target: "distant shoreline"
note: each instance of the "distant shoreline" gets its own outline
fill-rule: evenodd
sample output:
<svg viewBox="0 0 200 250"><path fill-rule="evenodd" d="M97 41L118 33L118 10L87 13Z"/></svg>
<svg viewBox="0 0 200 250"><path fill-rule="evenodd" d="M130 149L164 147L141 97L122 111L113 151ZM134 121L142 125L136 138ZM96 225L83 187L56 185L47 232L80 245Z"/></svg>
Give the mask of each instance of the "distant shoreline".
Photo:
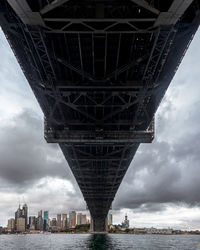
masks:
<svg viewBox="0 0 200 250"><path fill-rule="evenodd" d="M80 235L81 234L87 234L94 235L94 234L89 232L85 232L81 233L82 232L76 233L62 232L50 233L52 232L46 233L42 233L38 232L34 233L30 233L26 232L28 233L4 233L0 234L0 236L3 235L19 235L17 236L22 235L46 235L63 234L70 234L68 235L76 234ZM183 234L153 234L147 233L149 234L143 233L138 234L128 233L105 233L106 235L109 234L116 235L114 234L119 235L163 235L167 236L172 235L180 235L184 236L191 235L200 236L200 234L185 233ZM104 233L100 233L98 234L103 234ZM99 233L95 233L97 234Z"/></svg>

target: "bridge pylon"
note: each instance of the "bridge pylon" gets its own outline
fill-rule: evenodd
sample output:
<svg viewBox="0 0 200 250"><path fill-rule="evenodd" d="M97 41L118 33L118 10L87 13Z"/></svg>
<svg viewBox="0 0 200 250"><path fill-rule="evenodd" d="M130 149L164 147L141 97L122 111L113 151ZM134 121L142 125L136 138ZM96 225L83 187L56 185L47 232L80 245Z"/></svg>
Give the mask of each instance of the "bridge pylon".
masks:
<svg viewBox="0 0 200 250"><path fill-rule="evenodd" d="M91 216L90 227L90 233L100 234L104 234L108 233L108 220L107 216L105 219L100 218L94 219Z"/></svg>

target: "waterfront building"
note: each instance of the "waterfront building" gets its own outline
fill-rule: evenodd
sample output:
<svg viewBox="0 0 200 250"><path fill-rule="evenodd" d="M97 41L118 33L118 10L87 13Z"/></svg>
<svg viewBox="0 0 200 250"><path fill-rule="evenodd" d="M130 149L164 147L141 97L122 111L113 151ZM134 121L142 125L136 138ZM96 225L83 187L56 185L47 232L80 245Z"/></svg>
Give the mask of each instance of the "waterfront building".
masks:
<svg viewBox="0 0 200 250"><path fill-rule="evenodd" d="M30 216L29 219L29 229L31 230L35 230L36 228L36 217L34 216Z"/></svg>
<svg viewBox="0 0 200 250"><path fill-rule="evenodd" d="M70 226L69 216L67 219L67 228L71 227Z"/></svg>
<svg viewBox="0 0 200 250"><path fill-rule="evenodd" d="M86 214L82 214L81 219L81 224L87 224L87 219Z"/></svg>
<svg viewBox="0 0 200 250"><path fill-rule="evenodd" d="M43 230L46 231L48 230L49 226L49 218L48 211L44 211L43 224Z"/></svg>
<svg viewBox="0 0 200 250"><path fill-rule="evenodd" d="M160 229L152 228L148 228L147 230L146 228L146 233L149 234L168 234L166 235L172 234L173 230L171 229Z"/></svg>
<svg viewBox="0 0 200 250"><path fill-rule="evenodd" d="M123 223L122 221L122 229L126 229L129 228L129 222L128 217L129 216L125 215L125 219Z"/></svg>
<svg viewBox="0 0 200 250"><path fill-rule="evenodd" d="M12 218L8 220L8 223L7 227L9 232L13 232L15 228L15 220L16 219Z"/></svg>
<svg viewBox="0 0 200 250"><path fill-rule="evenodd" d="M81 225L82 224L81 221L82 217L81 219L82 215L82 213L78 213L77 216L77 225Z"/></svg>
<svg viewBox="0 0 200 250"><path fill-rule="evenodd" d="M37 230L43 230L43 222L42 211L41 209L38 213L37 226Z"/></svg>
<svg viewBox="0 0 200 250"><path fill-rule="evenodd" d="M62 228L65 229L67 228L67 214L62 214Z"/></svg>
<svg viewBox="0 0 200 250"><path fill-rule="evenodd" d="M38 212L38 217L42 217L42 210L41 210L39 211Z"/></svg>
<svg viewBox="0 0 200 250"><path fill-rule="evenodd" d="M29 225L35 225L36 221L36 217L34 216L29 216Z"/></svg>
<svg viewBox="0 0 200 250"><path fill-rule="evenodd" d="M35 220L35 230L39 230L39 219L38 216Z"/></svg>
<svg viewBox="0 0 200 250"><path fill-rule="evenodd" d="M24 204L22 207L22 216L20 217L25 218L25 226L27 230L28 218L28 208L27 204Z"/></svg>
<svg viewBox="0 0 200 250"><path fill-rule="evenodd" d="M21 214L20 203L19 206L16 212L15 213L15 231L17 228L17 218L19 218Z"/></svg>
<svg viewBox="0 0 200 250"><path fill-rule="evenodd" d="M57 222L56 218L52 218L51 223L51 227L56 227L57 226Z"/></svg>
<svg viewBox="0 0 200 250"><path fill-rule="evenodd" d="M71 211L69 214L69 227L71 228L75 228L76 224L76 212L75 211Z"/></svg>
<svg viewBox="0 0 200 250"><path fill-rule="evenodd" d="M17 219L20 218L24 218L25 220L25 227L27 230L28 215L28 207L25 203L22 207L21 209L20 205L20 203L19 206L16 212L15 213L15 230L17 230Z"/></svg>
<svg viewBox="0 0 200 250"><path fill-rule="evenodd" d="M113 220L112 215L110 212L108 215L108 226L109 226L113 224Z"/></svg>
<svg viewBox="0 0 200 250"><path fill-rule="evenodd" d="M19 218L17 218L17 225L15 226L17 226L16 230L18 231L16 232L24 232L26 229L25 220L26 222L25 218L21 217Z"/></svg>
<svg viewBox="0 0 200 250"><path fill-rule="evenodd" d="M57 227L60 228L61 228L61 214L57 214Z"/></svg>

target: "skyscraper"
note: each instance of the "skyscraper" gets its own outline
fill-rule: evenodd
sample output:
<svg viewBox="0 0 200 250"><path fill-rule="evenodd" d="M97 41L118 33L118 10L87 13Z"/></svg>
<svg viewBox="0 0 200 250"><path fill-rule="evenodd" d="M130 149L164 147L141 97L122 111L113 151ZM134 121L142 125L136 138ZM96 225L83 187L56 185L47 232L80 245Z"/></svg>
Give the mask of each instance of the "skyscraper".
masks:
<svg viewBox="0 0 200 250"><path fill-rule="evenodd" d="M57 222L56 218L52 218L51 223L51 227L56 227L57 226Z"/></svg>
<svg viewBox="0 0 200 250"><path fill-rule="evenodd" d="M8 220L8 223L7 227L9 232L13 232L15 227L15 220L16 219L12 218Z"/></svg>
<svg viewBox="0 0 200 250"><path fill-rule="evenodd" d="M36 217L34 216L30 216L29 219L29 229L31 230L35 230L36 228Z"/></svg>
<svg viewBox="0 0 200 250"><path fill-rule="evenodd" d="M87 222L86 215L81 213L78 213L77 216L77 225L87 224Z"/></svg>
<svg viewBox="0 0 200 250"><path fill-rule="evenodd" d="M77 225L81 225L82 224L81 219L82 219L81 216L82 218L82 213L78 213L77 216Z"/></svg>
<svg viewBox="0 0 200 250"><path fill-rule="evenodd" d="M22 207L22 218L25 218L25 227L27 230L27 226L28 222L27 224L28 220L28 208L27 204L24 204Z"/></svg>
<svg viewBox="0 0 200 250"><path fill-rule="evenodd" d="M61 214L57 214L57 227L60 228L61 228Z"/></svg>
<svg viewBox="0 0 200 250"><path fill-rule="evenodd" d="M87 224L87 219L86 214L82 214L81 219L81 224Z"/></svg>
<svg viewBox="0 0 200 250"><path fill-rule="evenodd" d="M15 230L17 230L17 218L20 218L21 214L21 212L20 203L19 206L16 212L15 213Z"/></svg>
<svg viewBox="0 0 200 250"><path fill-rule="evenodd" d="M19 232L24 232L26 229L25 222L25 218L21 217L19 218L17 218L17 226L16 230Z"/></svg>
<svg viewBox="0 0 200 250"><path fill-rule="evenodd" d="M122 228L126 228L124 229L129 228L129 222L127 214L126 213L124 222L122 222Z"/></svg>
<svg viewBox="0 0 200 250"><path fill-rule="evenodd" d="M37 226L37 230L43 230L43 222L42 211L41 209L38 213Z"/></svg>
<svg viewBox="0 0 200 250"><path fill-rule="evenodd" d="M67 214L62 214L62 228L65 229L67 228Z"/></svg>
<svg viewBox="0 0 200 250"><path fill-rule="evenodd" d="M49 226L49 222L48 211L44 211L44 215L43 226L43 230L46 231L48 230Z"/></svg>
<svg viewBox="0 0 200 250"><path fill-rule="evenodd" d="M109 226L112 225L112 219L113 221L112 214L110 212L108 215L108 224Z"/></svg>
<svg viewBox="0 0 200 250"><path fill-rule="evenodd" d="M76 212L75 211L71 211L69 214L69 227L71 228L75 228L76 224Z"/></svg>
<svg viewBox="0 0 200 250"><path fill-rule="evenodd" d="M28 207L25 203L22 207L22 210L19 203L19 206L16 212L15 213L15 230L17 230L17 219L20 218L24 218L25 220L25 229L27 229L28 215Z"/></svg>

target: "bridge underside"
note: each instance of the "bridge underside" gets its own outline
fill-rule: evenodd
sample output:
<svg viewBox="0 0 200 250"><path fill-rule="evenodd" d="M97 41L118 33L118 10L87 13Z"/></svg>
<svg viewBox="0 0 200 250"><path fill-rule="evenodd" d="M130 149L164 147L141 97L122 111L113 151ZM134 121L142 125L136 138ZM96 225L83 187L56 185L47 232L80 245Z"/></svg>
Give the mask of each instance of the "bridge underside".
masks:
<svg viewBox="0 0 200 250"><path fill-rule="evenodd" d="M150 143L154 136L154 115L163 96L198 26L199 20L199 0L193 1L170 0L166 1L111 0L85 1L61 0L55 1L37 0L1 1L0 8L0 23L39 103L44 113L45 119L45 137L47 142L59 144L82 192L93 219L94 231L105 231L105 219L121 182L140 143Z"/></svg>

